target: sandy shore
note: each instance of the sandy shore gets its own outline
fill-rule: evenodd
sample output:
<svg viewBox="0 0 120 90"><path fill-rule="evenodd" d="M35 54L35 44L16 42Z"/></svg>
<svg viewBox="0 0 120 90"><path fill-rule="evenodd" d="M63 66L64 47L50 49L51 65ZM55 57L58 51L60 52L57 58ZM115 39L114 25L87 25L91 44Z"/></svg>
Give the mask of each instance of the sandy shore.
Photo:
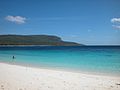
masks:
<svg viewBox="0 0 120 90"><path fill-rule="evenodd" d="M80 73L76 73L64 71L51 70L47 69L43 69L28 67L20 66L16 65L12 65L1 63L0 64L0 90L120 90L120 77L101 76L97 75L84 74Z"/></svg>

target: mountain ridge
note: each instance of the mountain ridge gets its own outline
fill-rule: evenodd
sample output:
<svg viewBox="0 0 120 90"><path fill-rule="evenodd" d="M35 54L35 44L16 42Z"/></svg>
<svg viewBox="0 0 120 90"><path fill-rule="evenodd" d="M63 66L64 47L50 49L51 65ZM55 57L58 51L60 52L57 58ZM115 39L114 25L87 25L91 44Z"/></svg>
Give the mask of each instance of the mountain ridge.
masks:
<svg viewBox="0 0 120 90"><path fill-rule="evenodd" d="M44 45L59 46L80 46L84 44L80 44L75 42L63 41L60 37L53 35L17 35L10 34L6 35L0 35L0 45Z"/></svg>

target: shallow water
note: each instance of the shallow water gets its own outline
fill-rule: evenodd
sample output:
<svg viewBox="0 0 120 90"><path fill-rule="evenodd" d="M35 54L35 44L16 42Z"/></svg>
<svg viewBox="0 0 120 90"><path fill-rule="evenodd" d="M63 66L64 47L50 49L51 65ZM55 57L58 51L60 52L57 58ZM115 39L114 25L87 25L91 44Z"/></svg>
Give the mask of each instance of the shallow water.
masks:
<svg viewBox="0 0 120 90"><path fill-rule="evenodd" d="M10 63L12 64L13 62L17 64L32 65L30 66L40 67L61 69L65 69L81 71L88 72L94 72L98 73L113 74L120 75L120 47L118 46L71 46L67 47L63 46L13 46L15 47L7 46L1 46L0 49L0 62L5 62ZM12 59L13 54L15 57L15 59Z"/></svg>

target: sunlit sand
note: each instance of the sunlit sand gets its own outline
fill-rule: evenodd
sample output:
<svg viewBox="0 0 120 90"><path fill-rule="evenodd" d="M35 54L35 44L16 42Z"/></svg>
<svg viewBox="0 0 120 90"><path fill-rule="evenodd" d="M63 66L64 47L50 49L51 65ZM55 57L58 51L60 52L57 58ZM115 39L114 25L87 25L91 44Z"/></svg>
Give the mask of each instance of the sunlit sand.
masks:
<svg viewBox="0 0 120 90"><path fill-rule="evenodd" d="M71 72L55 70L48 69L44 69L28 67L21 66L15 65L11 65L3 63L0 63L0 90L120 90L120 77L105 76L97 75L84 74L80 73Z"/></svg>

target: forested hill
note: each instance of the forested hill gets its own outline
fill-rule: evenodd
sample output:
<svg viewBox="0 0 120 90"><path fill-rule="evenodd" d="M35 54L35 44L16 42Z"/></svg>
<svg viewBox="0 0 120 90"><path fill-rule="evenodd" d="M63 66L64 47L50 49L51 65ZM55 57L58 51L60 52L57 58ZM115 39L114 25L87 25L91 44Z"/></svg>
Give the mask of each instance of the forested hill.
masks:
<svg viewBox="0 0 120 90"><path fill-rule="evenodd" d="M60 46L79 46L83 44L74 43L76 42L71 42L63 41L60 37L56 36L48 35L0 35L0 45L45 45Z"/></svg>

